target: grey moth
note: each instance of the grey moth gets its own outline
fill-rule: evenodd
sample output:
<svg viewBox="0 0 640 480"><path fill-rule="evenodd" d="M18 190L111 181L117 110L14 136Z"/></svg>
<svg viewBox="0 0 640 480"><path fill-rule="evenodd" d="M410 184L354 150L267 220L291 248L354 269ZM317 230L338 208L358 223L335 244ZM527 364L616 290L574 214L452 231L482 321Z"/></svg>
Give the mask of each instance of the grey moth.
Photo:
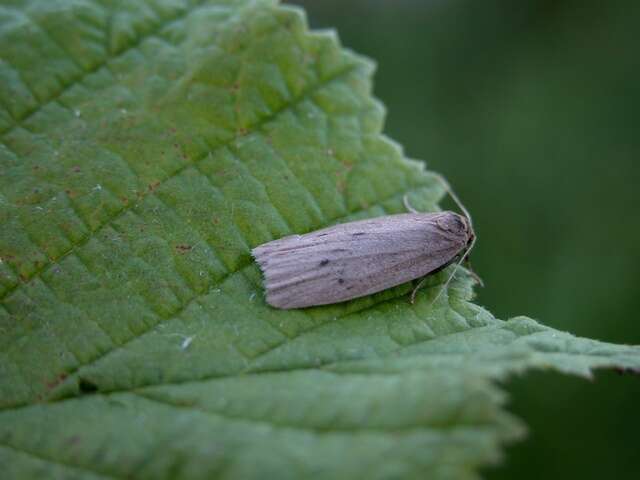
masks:
<svg viewBox="0 0 640 480"><path fill-rule="evenodd" d="M433 273L456 261L462 262L475 243L475 235L469 214L453 193L449 191L463 211L464 215L449 211L430 213L418 213L406 204L412 213L398 214L340 224L302 235L293 235L265 243L253 249L252 253L264 275L267 302L275 308L289 309L337 303L372 294Z"/></svg>
<svg viewBox="0 0 640 480"><path fill-rule="evenodd" d="M467 252L474 242L475 235L467 218L456 213L447 211L436 213L413 213L392 215L337 225L302 235L293 235L263 244L253 249L252 253L264 274L267 303L277 308L289 309L336 303L368 295L427 275L445 267Z"/></svg>

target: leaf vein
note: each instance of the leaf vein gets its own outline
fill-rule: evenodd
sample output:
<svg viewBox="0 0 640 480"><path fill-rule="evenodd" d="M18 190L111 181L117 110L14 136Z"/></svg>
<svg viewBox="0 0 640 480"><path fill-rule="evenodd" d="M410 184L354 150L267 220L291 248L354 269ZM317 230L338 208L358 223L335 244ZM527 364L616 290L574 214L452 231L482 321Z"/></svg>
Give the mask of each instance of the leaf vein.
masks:
<svg viewBox="0 0 640 480"><path fill-rule="evenodd" d="M63 86L56 92L52 94L46 99L38 103L36 107L28 110L19 118L15 124L10 126L0 133L0 135L4 135L15 128L19 126L31 117L39 112L47 105L52 102L56 101L65 93L75 86L81 83L89 75L99 70L110 62L125 55L132 50L136 49L139 45L147 39L155 37L164 29L180 21L187 16L191 14L204 4L206 0L198 0L196 4L190 8L185 8L172 18L168 18L158 24L147 32L139 36L124 49L112 55L107 55L103 61L98 63L90 69L81 71L82 73L73 78L68 84ZM23 81L26 87L31 91L29 85ZM32 91L33 98L38 98Z"/></svg>
<svg viewBox="0 0 640 480"><path fill-rule="evenodd" d="M103 478L119 480L124 479L124 477L119 477L108 473L102 472L83 466L74 464L45 456L36 452L5 443L0 443L0 447L2 447L17 453L31 457L43 462L52 464L66 468L76 470L80 472L98 476Z"/></svg>
<svg viewBox="0 0 640 480"><path fill-rule="evenodd" d="M495 425L485 422L466 423L461 422L457 423L453 422L449 425L424 424L415 426L395 426L386 428L369 426L357 426L350 427L333 424L329 427L324 428L316 426L269 421L265 419L259 419L246 416L233 415L226 413L212 411L199 406L174 403L151 395L138 392L131 392L131 394L150 402L181 410L185 410L194 413L202 414L206 416L234 422L243 422L260 426L267 426L274 429L283 429L294 430L306 433L318 435L365 433L381 435L413 434L421 432L427 432L446 435L454 431L463 431L469 428L489 427L490 429ZM460 409L465 408L461 404Z"/></svg>
<svg viewBox="0 0 640 480"><path fill-rule="evenodd" d="M0 302L3 300L22 285L26 285L32 280L40 275L54 264L58 263L67 256L90 241L101 229L109 225L136 206L136 202L130 202L119 210L113 213L107 221L94 229L54 260L50 259L32 273L31 276L22 282L18 281L12 288L8 288L0 298ZM250 128L257 129L261 128L264 124L274 120L284 111L294 107L306 99L315 92L331 83L349 75L357 67L357 63L351 65L330 75L320 82L312 86L299 97L256 122ZM196 159L184 164L166 177L162 179L158 187L179 175L190 167L206 158L212 152L207 152ZM227 147L241 137L241 133L215 147L216 150ZM146 192L139 200L155 194L154 192Z"/></svg>

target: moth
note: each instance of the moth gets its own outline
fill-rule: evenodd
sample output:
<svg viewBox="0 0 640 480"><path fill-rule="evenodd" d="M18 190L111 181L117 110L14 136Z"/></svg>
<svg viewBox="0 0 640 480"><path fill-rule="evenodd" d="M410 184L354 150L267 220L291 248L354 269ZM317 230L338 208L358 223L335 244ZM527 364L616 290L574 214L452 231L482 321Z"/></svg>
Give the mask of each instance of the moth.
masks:
<svg viewBox="0 0 640 480"><path fill-rule="evenodd" d="M252 254L263 272L267 303L276 308L290 309L337 303L372 294L434 273L457 261L457 267L466 259L476 240L470 214L445 182L447 190L462 211L463 215L450 211L431 213L421 213L411 208L405 196L405 205L410 213L392 215L340 224L302 235L293 235L265 243L253 249ZM438 295L443 291L455 274L454 270ZM412 301L424 280L414 290L411 297Z"/></svg>

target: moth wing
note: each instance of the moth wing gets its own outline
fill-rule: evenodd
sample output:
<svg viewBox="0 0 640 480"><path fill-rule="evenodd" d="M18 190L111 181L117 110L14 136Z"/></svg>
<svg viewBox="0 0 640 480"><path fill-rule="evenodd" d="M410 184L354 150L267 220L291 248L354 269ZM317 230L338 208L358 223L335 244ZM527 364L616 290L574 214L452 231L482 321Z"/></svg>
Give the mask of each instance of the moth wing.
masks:
<svg viewBox="0 0 640 480"><path fill-rule="evenodd" d="M267 302L275 307L286 309L335 303L371 294L423 276L451 262L465 246L467 239L443 230L440 220L445 213L430 214L400 214L337 225L303 235L294 235L266 243L254 249L252 253L264 273Z"/></svg>

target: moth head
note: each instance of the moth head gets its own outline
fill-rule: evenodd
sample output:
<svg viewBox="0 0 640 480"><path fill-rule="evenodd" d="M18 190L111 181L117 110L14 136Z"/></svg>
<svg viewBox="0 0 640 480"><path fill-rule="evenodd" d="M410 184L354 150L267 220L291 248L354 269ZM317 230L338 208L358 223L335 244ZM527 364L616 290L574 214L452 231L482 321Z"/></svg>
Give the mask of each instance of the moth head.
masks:
<svg viewBox="0 0 640 480"><path fill-rule="evenodd" d="M466 216L455 213L458 226L456 231L454 232L460 239L464 239L465 245L463 252L466 257L475 244L476 238L470 218Z"/></svg>
<svg viewBox="0 0 640 480"><path fill-rule="evenodd" d="M464 224L464 230L466 234L467 242L467 250L470 250L474 243L476 238L475 233L472 226L470 218L465 216L459 216Z"/></svg>
<svg viewBox="0 0 640 480"><path fill-rule="evenodd" d="M473 241L475 236L470 219L467 217L454 212L447 211L443 213L442 218L438 220L438 225L444 230L457 238L464 239L467 246L470 246Z"/></svg>

